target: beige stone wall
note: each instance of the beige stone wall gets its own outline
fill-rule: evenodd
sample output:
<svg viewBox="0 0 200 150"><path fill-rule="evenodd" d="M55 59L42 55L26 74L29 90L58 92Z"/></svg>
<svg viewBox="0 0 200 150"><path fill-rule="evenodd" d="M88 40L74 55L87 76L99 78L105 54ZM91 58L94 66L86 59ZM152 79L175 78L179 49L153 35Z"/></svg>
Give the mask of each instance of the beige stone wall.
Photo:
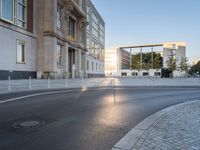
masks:
<svg viewBox="0 0 200 150"><path fill-rule="evenodd" d="M80 67L85 64L86 58L84 57L86 48L86 31L85 22L86 18L85 13L81 8L77 7L77 4L73 1L70 2L65 0L36 0L38 5L37 6L37 18L38 22L37 26L38 32L38 42L37 61L37 65L38 75L45 77L47 77L50 75L53 77L57 77L62 76L71 72L68 62L69 56L68 58L68 53L69 47L73 48L75 52L75 63L77 66L77 72L81 72L81 71L85 72L85 67ZM68 25L69 17L72 17L76 22L76 35L75 39L71 40L68 35ZM57 67L57 44L62 45L62 66ZM57 28L57 5L61 6L61 29ZM80 38L80 33L82 26L84 36L82 44Z"/></svg>

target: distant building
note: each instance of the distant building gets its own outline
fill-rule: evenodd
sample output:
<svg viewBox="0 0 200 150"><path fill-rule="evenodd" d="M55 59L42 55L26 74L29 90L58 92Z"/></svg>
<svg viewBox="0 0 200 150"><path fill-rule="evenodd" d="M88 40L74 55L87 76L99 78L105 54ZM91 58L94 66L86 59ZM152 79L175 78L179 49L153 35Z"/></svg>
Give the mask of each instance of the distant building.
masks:
<svg viewBox="0 0 200 150"><path fill-rule="evenodd" d="M127 46L122 46L110 48L105 49L105 74L108 76L161 76L161 69L163 68L167 68L167 63L166 63L170 56L173 56L177 61L177 67L179 66L180 62L183 57L186 57L186 44L183 42L175 42L173 43L150 44L145 45ZM154 68L153 63L149 64L149 69L144 69L142 64L143 62L143 54L146 53L142 50L149 48L151 50L147 53L159 53L163 58L163 62L161 68L157 69ZM133 53L139 53L140 55L140 67L137 69L132 69L131 66ZM180 75L180 71L175 71L173 75L178 76ZM151 58L151 62L155 61L154 60L153 55ZM139 50L139 52L134 52L135 49ZM156 49L160 51L156 51L153 49Z"/></svg>
<svg viewBox="0 0 200 150"><path fill-rule="evenodd" d="M104 65L105 47L105 23L104 21L94 6L90 0L88 0L87 7L87 20L89 24L88 23L87 30L87 51L88 49L87 56L87 67L86 72L88 77L103 77L104 75Z"/></svg>

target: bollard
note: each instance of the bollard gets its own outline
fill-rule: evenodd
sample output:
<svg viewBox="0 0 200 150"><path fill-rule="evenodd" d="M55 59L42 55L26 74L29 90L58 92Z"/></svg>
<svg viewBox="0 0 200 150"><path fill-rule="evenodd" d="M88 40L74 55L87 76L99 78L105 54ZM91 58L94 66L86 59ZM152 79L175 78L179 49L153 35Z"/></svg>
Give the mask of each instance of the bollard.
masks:
<svg viewBox="0 0 200 150"><path fill-rule="evenodd" d="M65 83L65 87L68 88L68 80L66 76Z"/></svg>
<svg viewBox="0 0 200 150"><path fill-rule="evenodd" d="M29 80L29 89L32 89L32 80L30 75Z"/></svg>
<svg viewBox="0 0 200 150"><path fill-rule="evenodd" d="M11 86L10 75L8 78L8 91L11 91Z"/></svg>
<svg viewBox="0 0 200 150"><path fill-rule="evenodd" d="M82 92L86 92L87 91L87 87L85 86L84 86L83 73L82 71L81 73L81 90Z"/></svg>
<svg viewBox="0 0 200 150"><path fill-rule="evenodd" d="M114 103L116 103L116 87L115 89L116 85L115 87L116 83L115 84L116 80L115 82L116 78L114 78L114 82L113 87L114 87L113 91L114 89L113 93L114 91L113 95L114 99Z"/></svg>
<svg viewBox="0 0 200 150"><path fill-rule="evenodd" d="M51 87L50 82L50 75L48 78L48 88L50 88Z"/></svg>
<svg viewBox="0 0 200 150"><path fill-rule="evenodd" d="M83 82L83 72L81 72L81 83L82 89L84 85Z"/></svg>

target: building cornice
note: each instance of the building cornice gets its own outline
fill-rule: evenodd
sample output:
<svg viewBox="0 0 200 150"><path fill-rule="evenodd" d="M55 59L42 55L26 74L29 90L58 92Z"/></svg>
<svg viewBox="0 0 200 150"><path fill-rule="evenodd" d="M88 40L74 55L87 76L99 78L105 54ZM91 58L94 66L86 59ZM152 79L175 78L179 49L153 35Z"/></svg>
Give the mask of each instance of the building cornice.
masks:
<svg viewBox="0 0 200 150"><path fill-rule="evenodd" d="M85 18L86 19L87 18L86 14L74 0L61 0L66 10L66 11L70 12L74 12L76 15L77 16L80 18Z"/></svg>

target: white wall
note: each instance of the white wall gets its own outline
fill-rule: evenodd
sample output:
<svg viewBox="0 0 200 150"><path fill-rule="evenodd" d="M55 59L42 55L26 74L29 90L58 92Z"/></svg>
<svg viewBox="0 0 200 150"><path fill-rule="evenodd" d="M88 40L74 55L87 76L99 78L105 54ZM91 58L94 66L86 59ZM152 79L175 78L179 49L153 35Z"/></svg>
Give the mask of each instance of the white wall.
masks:
<svg viewBox="0 0 200 150"><path fill-rule="evenodd" d="M36 71L36 51L37 45L36 40L35 38L28 35L23 34L19 32L14 31L6 28L0 25L0 70L7 70L14 71L12 70L19 71ZM17 64L16 61L17 44L17 40L20 40L26 42L26 64Z"/></svg>

